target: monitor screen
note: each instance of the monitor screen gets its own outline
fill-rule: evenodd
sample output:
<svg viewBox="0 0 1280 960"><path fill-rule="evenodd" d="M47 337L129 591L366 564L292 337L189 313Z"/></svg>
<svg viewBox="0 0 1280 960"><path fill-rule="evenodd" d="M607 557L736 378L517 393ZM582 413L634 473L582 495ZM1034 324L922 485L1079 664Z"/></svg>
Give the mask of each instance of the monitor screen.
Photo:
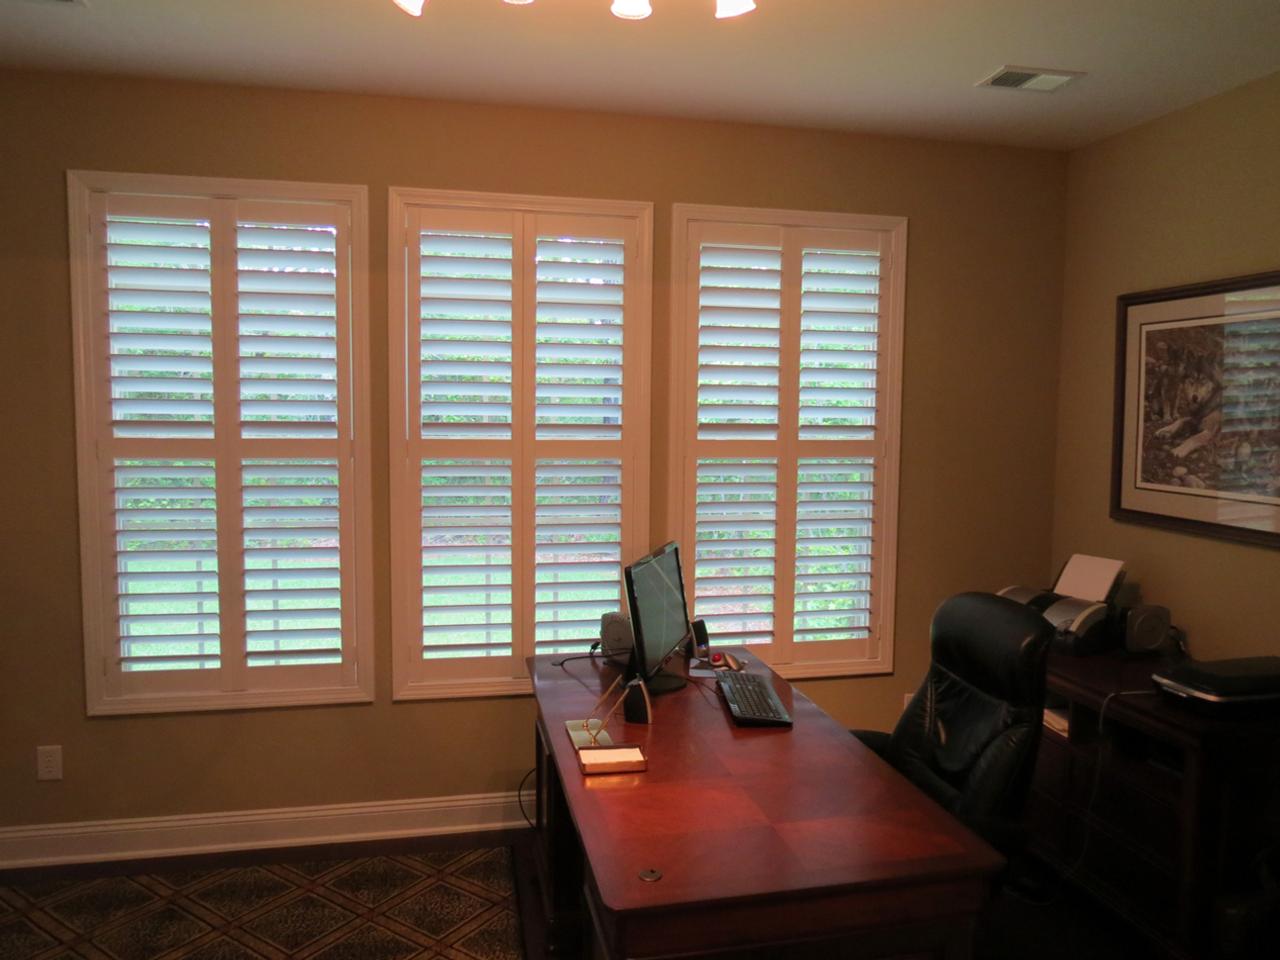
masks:
<svg viewBox="0 0 1280 960"><path fill-rule="evenodd" d="M669 543L626 568L626 584L638 660L637 671L648 681L655 679L663 666L691 631L686 609L678 548L675 543Z"/></svg>

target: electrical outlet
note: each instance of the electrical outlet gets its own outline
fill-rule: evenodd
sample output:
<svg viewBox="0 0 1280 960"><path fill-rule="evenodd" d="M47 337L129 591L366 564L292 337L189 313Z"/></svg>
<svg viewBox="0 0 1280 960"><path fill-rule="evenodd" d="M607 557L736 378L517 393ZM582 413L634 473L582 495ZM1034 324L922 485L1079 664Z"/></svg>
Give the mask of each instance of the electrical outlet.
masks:
<svg viewBox="0 0 1280 960"><path fill-rule="evenodd" d="M62 747L59 745L37 746L37 780L44 781L52 781L63 780L63 766Z"/></svg>
<svg viewBox="0 0 1280 960"><path fill-rule="evenodd" d="M903 695L903 709L905 710L909 705L914 696L914 692L909 692Z"/></svg>

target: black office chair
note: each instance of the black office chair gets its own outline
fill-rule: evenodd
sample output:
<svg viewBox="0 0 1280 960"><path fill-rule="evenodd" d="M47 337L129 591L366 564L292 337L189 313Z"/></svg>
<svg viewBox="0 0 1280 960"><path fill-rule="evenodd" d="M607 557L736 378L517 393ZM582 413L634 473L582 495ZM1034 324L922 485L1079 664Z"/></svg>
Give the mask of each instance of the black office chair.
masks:
<svg viewBox="0 0 1280 960"><path fill-rule="evenodd" d="M1053 630L1043 616L1025 605L987 593L964 593L946 600L935 613L931 627L931 663L927 675L893 732L851 731L957 817L1007 855L1021 847L1019 821L1030 783L1041 732L1045 695L1046 658Z"/></svg>

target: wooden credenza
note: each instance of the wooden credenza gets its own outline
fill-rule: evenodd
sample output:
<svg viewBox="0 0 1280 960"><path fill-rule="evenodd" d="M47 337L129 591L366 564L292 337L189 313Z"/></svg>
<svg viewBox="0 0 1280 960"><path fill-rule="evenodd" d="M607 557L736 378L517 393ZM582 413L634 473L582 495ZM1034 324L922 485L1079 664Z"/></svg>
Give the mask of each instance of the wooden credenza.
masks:
<svg viewBox="0 0 1280 960"><path fill-rule="evenodd" d="M1273 719L1226 719L1207 717L1156 692L1150 677L1163 661L1114 653L1091 657L1051 656L1048 677L1049 706L1067 710L1069 729L1065 736L1045 728L1028 808L1032 851L1147 934L1157 946L1172 957L1207 958L1254 956L1234 942L1230 915L1257 893L1256 857L1276 831L1274 806L1280 741L1280 721Z"/></svg>

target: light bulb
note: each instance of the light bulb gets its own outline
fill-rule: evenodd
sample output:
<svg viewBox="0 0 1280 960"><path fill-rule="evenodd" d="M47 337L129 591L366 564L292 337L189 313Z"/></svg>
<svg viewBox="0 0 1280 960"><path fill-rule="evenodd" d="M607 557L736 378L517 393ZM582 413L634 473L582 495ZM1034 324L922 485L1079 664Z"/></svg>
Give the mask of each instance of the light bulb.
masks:
<svg viewBox="0 0 1280 960"><path fill-rule="evenodd" d="M612 0L611 12L619 18L636 20L648 18L652 13L652 8L649 0Z"/></svg>
<svg viewBox="0 0 1280 960"><path fill-rule="evenodd" d="M756 9L755 0L717 0L716 11L716 19L723 19L735 17L748 13Z"/></svg>
<svg viewBox="0 0 1280 960"><path fill-rule="evenodd" d="M535 0L504 0L505 3L513 5L524 5L531 4Z"/></svg>
<svg viewBox="0 0 1280 960"><path fill-rule="evenodd" d="M404 12L416 17L421 16L422 10L427 0L392 0L396 5L401 8Z"/></svg>

